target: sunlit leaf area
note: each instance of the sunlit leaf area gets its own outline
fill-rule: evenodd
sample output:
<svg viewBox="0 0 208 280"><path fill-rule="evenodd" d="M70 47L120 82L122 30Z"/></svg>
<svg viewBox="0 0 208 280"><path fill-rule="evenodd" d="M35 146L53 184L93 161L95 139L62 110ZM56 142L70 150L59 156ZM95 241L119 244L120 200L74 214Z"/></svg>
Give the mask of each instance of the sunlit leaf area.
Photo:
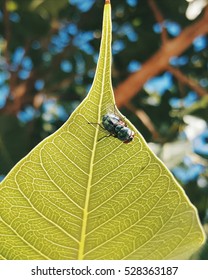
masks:
<svg viewBox="0 0 208 280"><path fill-rule="evenodd" d="M206 1L166 0L112 0L112 81L117 107L143 136L151 150L157 155L178 181L197 210L205 233L208 234L208 110L208 9ZM43 140L58 130L67 120L78 106L87 96L92 85L98 60L102 30L104 0L41 0L0 0L0 180L2 181L12 168ZM95 121L87 118L96 116L96 109L86 102L87 113L85 121L88 129L102 138L102 130L86 123ZM102 148L100 152L105 153L112 148L119 152L114 137L107 137L100 141ZM192 256L193 259L208 259L208 243ZM78 119L78 123L84 126L79 129L72 125L77 140L85 131L85 125ZM131 153L130 144L119 143L120 151L127 149ZM56 157L56 153L47 146L43 153L44 162L44 152ZM91 147L90 137L86 132L86 147ZM50 139L58 140L57 144L62 145L55 133ZM94 204L103 202L95 195ZM64 126L57 136L64 135ZM84 164L84 153L83 160L80 164L86 172ZM29 165L27 175L33 171ZM140 158L141 164L148 159ZM93 180L100 180L98 174ZM64 166L62 159L56 158ZM39 145L39 151L45 145ZM79 196L75 197L79 205ZM38 159L31 157L31 162ZM82 106L78 112L82 114ZM106 169L111 168L110 162ZM93 249L88 247L89 252Z"/></svg>

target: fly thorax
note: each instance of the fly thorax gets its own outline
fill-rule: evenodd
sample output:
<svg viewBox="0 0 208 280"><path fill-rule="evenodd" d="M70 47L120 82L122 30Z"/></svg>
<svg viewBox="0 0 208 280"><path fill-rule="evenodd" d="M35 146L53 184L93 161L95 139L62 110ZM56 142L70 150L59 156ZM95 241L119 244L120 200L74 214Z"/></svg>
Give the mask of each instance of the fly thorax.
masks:
<svg viewBox="0 0 208 280"><path fill-rule="evenodd" d="M116 115L112 114L107 114L103 116L102 121L103 127L109 132L114 134L115 132L115 128L119 122L119 119Z"/></svg>

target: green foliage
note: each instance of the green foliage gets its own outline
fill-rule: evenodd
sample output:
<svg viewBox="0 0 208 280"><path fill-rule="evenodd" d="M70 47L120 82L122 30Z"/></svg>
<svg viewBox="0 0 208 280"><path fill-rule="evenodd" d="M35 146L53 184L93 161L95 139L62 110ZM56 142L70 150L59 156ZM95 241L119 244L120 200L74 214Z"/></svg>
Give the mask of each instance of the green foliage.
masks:
<svg viewBox="0 0 208 280"><path fill-rule="evenodd" d="M48 16L57 17L61 9L66 8L69 1L70 0L58 0L60 1L52 0L44 0L36 1L38 0L33 0L30 5L30 9L34 11L36 11L41 15Z"/></svg>
<svg viewBox="0 0 208 280"><path fill-rule="evenodd" d="M56 132L42 142L14 167L1 184L0 189L0 255L2 259L186 259L204 243L204 234L200 225L196 211L182 190L168 170L150 150L141 135L131 123L126 120L129 127L136 132L135 140L127 145L112 137L104 138L98 141L106 133L87 122L99 122L108 105L115 105L111 83L111 20L110 5L105 5L103 31L100 55L94 81L89 94L64 125Z"/></svg>

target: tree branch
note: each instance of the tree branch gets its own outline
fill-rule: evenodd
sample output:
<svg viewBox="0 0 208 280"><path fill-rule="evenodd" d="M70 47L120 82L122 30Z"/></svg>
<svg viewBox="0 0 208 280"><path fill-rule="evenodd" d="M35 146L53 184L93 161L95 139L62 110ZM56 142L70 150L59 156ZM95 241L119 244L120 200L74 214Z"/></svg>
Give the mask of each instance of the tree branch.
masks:
<svg viewBox="0 0 208 280"><path fill-rule="evenodd" d="M164 28L164 24L163 24L165 20L161 12L156 4L154 0L148 0L148 3L151 9L152 10L156 20L160 25L162 29L161 35L162 43L164 44L168 39L168 35L166 29Z"/></svg>
<svg viewBox="0 0 208 280"><path fill-rule="evenodd" d="M203 17L196 22L191 25L187 27L182 31L178 37L169 40L164 44L161 47L152 57L143 64L140 70L132 74L115 89L115 94L116 102L118 107L122 107L133 98L148 80L153 77L159 74L163 71L168 67L170 58L174 56L177 56L184 52L192 43L194 39L198 36L203 35L208 33L208 5L206 9L205 9Z"/></svg>
<svg viewBox="0 0 208 280"><path fill-rule="evenodd" d="M154 125L148 115L142 110L137 108L133 105L129 103L128 103L124 106L136 115L141 121L150 132L152 135L153 139L157 139L159 135L158 134L158 133L155 128Z"/></svg>
<svg viewBox="0 0 208 280"><path fill-rule="evenodd" d="M167 68L167 70L171 73L183 84L185 84L195 91L200 97L207 95L208 97L208 92L205 90L192 79L189 78L183 74L180 70L169 65Z"/></svg>
<svg viewBox="0 0 208 280"><path fill-rule="evenodd" d="M168 65L166 69L167 70L173 74L182 84L186 84L187 85L195 91L199 96L203 96L208 94L206 90L205 90L193 80L185 76L180 70ZM166 29L165 29L163 24L165 20L161 12L156 4L155 0L148 0L148 3L150 7L153 12L158 24L160 24L162 29L161 35L162 43L165 44L163 43L167 42L168 36Z"/></svg>
<svg viewBox="0 0 208 280"><path fill-rule="evenodd" d="M34 82L36 79L36 75L35 71L30 72L30 76L27 80L22 82L15 87L14 99L7 99L6 103L4 107L0 109L0 115L2 114L15 115L22 109L25 104L28 104L33 102L34 97L31 92L32 92L34 84Z"/></svg>

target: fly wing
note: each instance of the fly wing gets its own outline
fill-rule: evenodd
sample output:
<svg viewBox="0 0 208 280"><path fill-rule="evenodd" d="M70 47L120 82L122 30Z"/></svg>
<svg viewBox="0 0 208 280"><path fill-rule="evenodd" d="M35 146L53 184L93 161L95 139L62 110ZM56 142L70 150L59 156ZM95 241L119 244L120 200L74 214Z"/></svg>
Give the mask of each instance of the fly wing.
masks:
<svg viewBox="0 0 208 280"><path fill-rule="evenodd" d="M117 107L116 104L108 104L106 107L106 112L109 114L113 114L117 116L118 117L120 118L118 119L124 120L123 116L122 116Z"/></svg>
<svg viewBox="0 0 208 280"><path fill-rule="evenodd" d="M115 114L115 105L111 104L107 104L106 109L106 113L109 114Z"/></svg>

